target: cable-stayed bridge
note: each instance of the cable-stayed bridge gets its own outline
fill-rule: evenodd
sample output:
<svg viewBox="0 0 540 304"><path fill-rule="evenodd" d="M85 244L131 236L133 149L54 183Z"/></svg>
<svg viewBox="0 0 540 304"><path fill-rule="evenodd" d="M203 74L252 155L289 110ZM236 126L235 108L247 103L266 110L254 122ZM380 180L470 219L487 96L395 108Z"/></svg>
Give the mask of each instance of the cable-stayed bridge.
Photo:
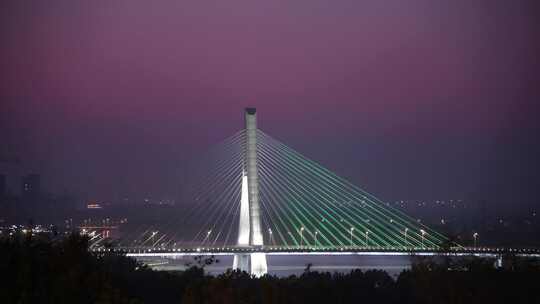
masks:
<svg viewBox="0 0 540 304"><path fill-rule="evenodd" d="M385 203L257 128L257 114L255 108L247 108L244 114L246 127L223 141L206 154L201 156L201 163L194 166L197 170L192 176L184 200L189 203L179 216L143 228L121 239L116 249L125 251L132 256L179 256L184 255L221 254L234 255L233 268L244 270L258 276L267 272L266 254L323 254L327 255L356 254L430 255L437 254L474 254L488 256L499 256L505 249L464 248L452 242L443 235ZM93 236L92 248L96 250L107 250L101 246L102 237L98 234ZM518 254L538 254L538 252L519 251Z"/></svg>

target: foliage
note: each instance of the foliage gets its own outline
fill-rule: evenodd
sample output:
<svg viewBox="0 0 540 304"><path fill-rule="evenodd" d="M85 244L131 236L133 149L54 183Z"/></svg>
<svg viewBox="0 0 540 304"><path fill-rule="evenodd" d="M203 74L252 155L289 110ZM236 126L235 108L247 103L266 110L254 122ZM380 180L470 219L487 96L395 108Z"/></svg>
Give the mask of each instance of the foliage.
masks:
<svg viewBox="0 0 540 304"><path fill-rule="evenodd" d="M24 238L0 240L0 269L2 280L0 287L0 303L196 303L421 303L540 303L540 297L536 290L536 285L540 278L540 267L537 262L513 256L505 257L504 268L498 269L493 266L494 261L485 259L415 258L411 269L404 272L395 280L383 271L372 270L364 272L356 269L347 274L314 272L309 264L302 275L280 278L268 275L258 279L244 272L230 270L216 277L204 275L204 266L218 262L214 257L207 258L199 257L193 266L182 272L166 272L154 271L123 255L112 252L105 254L95 254L87 251L88 239L73 235L59 241L35 238Z"/></svg>

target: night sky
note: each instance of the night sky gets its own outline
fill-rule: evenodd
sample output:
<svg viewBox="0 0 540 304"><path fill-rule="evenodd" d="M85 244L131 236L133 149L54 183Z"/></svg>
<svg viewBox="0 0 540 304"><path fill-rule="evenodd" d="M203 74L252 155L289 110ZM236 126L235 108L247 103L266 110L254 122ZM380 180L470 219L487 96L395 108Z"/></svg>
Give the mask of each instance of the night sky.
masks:
<svg viewBox="0 0 540 304"><path fill-rule="evenodd" d="M329 0L129 1L68 1L1 1L0 12L0 158L20 157L22 165L0 163L1 171L10 175L12 187L17 189L15 174L41 173L46 190L57 193L67 191L88 198L108 200L123 196L175 197L184 179L186 165L204 150L243 127L243 107L258 107L259 128L384 200L413 199L482 199L497 205L530 204L540 201L540 124L538 120L540 96L539 1L479 0L438 1L434 0L394 1Z"/></svg>

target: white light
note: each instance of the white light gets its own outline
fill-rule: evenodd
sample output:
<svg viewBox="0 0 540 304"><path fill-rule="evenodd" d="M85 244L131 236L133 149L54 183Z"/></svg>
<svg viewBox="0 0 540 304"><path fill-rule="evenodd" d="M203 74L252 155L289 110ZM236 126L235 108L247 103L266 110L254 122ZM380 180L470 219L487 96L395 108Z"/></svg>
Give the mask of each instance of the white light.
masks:
<svg viewBox="0 0 540 304"><path fill-rule="evenodd" d="M239 229L237 244L240 245L249 245L250 233L250 227L249 206L249 202L248 183L247 176L243 171L242 178L241 195L240 206Z"/></svg>

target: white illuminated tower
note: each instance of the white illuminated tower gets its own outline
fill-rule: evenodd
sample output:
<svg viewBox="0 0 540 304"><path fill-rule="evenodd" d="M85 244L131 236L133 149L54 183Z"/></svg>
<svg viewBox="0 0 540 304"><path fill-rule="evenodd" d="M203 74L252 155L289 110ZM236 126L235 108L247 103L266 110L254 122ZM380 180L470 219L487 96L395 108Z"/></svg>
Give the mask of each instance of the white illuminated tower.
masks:
<svg viewBox="0 0 540 304"><path fill-rule="evenodd" d="M245 158L247 174L250 218L250 244L254 246L263 246L263 238L261 224L259 198L257 160L257 123L256 108L247 108L245 112L246 138L246 145Z"/></svg>
<svg viewBox="0 0 540 304"><path fill-rule="evenodd" d="M241 196L240 207L240 211L238 231L238 236L237 245L240 247L249 247L250 239L250 222L249 205L248 184L248 180L247 176L243 170L242 175ZM246 254L235 254L233 262L233 269L236 269L247 272L250 272L249 266L249 262L250 256Z"/></svg>
<svg viewBox="0 0 540 304"><path fill-rule="evenodd" d="M249 201L247 176L243 170L242 175L241 198L240 207L239 228L237 245L242 246L249 246L250 242L250 218Z"/></svg>
<svg viewBox="0 0 540 304"><path fill-rule="evenodd" d="M258 183L257 160L257 120L255 108L246 108L245 113L246 140L245 161L245 165L246 171L244 176L242 176L242 186L239 227L238 246L243 246L262 247L264 243L261 224ZM248 267L249 259L251 266L249 272L254 275L259 277L267 273L267 268L266 255L263 253L253 253L249 256L240 254L234 256L233 268L248 271ZM246 245L246 240L249 234L249 243Z"/></svg>

